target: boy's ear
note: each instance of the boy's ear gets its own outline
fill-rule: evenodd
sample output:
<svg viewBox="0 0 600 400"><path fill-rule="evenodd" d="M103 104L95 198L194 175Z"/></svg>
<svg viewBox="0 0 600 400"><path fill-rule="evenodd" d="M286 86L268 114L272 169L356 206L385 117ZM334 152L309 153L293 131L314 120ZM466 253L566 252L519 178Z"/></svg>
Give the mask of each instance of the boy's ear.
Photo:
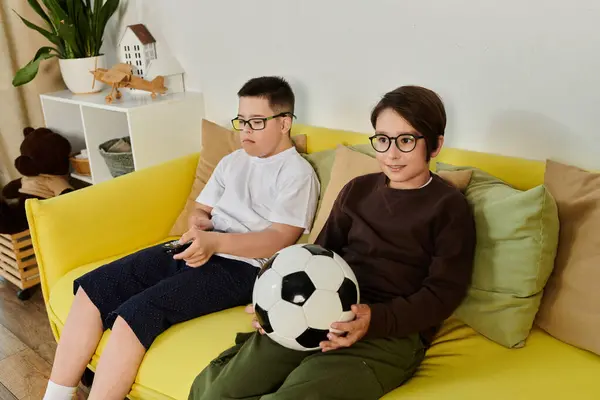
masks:
<svg viewBox="0 0 600 400"><path fill-rule="evenodd" d="M292 117L290 116L285 116L282 120L282 130L284 133L288 133L291 134L292 121Z"/></svg>
<svg viewBox="0 0 600 400"><path fill-rule="evenodd" d="M438 135L438 145L436 150L431 153L431 158L435 158L440 152L443 146L444 142L444 136L440 135L439 137Z"/></svg>

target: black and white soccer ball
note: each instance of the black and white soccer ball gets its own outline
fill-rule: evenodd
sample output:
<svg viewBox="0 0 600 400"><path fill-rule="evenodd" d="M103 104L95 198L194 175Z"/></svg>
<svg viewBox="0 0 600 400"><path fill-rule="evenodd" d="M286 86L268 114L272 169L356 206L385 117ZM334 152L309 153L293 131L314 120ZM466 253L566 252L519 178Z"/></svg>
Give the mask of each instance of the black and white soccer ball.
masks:
<svg viewBox="0 0 600 400"><path fill-rule="evenodd" d="M359 292L357 280L349 265L338 255L317 245L306 244L290 246L278 252L263 266L255 283L253 294L253 303L258 321L269 337L281 345L294 350L307 351L319 349L319 342L326 340L332 323L340 321L352 321L355 316L350 307L359 303Z"/></svg>

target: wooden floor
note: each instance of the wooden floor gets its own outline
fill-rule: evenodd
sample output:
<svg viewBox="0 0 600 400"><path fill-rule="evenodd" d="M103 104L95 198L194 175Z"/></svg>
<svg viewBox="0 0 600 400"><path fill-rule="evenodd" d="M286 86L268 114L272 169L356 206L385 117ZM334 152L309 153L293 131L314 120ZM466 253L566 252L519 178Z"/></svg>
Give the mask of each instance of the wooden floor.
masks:
<svg viewBox="0 0 600 400"><path fill-rule="evenodd" d="M40 288L36 288L31 299L26 301L20 301L16 296L17 288L0 277L0 400L13 400L17 399L38 400L42 398L50 375L51 366L56 348L56 344L50 329ZM85 396L81 393L80 398Z"/></svg>

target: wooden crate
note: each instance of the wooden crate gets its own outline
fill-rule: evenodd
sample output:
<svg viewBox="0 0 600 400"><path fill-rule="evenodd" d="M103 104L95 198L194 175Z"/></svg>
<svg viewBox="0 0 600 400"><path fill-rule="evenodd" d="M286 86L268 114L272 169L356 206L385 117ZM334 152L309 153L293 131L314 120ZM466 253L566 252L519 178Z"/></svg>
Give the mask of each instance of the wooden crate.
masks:
<svg viewBox="0 0 600 400"><path fill-rule="evenodd" d="M4 234L0 234L0 275L21 289L25 290L39 284L40 280L38 267L33 248L29 229L20 233L10 235Z"/></svg>

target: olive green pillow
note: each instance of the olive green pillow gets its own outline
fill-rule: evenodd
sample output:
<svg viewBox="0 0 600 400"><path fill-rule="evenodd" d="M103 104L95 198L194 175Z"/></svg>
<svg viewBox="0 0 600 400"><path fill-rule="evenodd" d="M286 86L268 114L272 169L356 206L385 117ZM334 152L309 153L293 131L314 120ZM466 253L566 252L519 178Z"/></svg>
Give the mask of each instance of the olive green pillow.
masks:
<svg viewBox="0 0 600 400"><path fill-rule="evenodd" d="M553 269L558 244L559 222L556 202L543 185L524 191L515 189L499 179L480 170L468 167L458 167L437 163L438 170L473 170L472 178L464 194L473 208L476 225L477 241L472 282L466 298L455 313L458 318L486 337L509 348L524 346L539 308L544 287Z"/></svg>

